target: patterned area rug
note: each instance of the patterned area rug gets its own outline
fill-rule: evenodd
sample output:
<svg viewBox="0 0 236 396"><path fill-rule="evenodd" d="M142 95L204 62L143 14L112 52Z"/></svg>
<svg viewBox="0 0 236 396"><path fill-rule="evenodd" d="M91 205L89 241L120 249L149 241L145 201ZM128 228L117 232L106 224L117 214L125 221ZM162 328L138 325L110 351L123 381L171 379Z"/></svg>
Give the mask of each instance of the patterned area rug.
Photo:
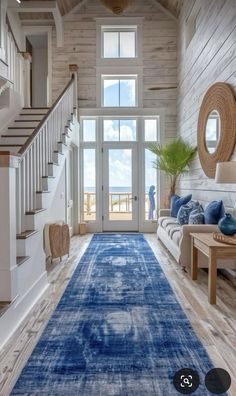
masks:
<svg viewBox="0 0 236 396"><path fill-rule="evenodd" d="M164 396L181 395L175 389L172 382L175 372L182 368L187 367L197 370L200 376L201 385L193 395L200 396L210 395L204 385L205 374L213 367L205 350L192 329L149 245L142 234L95 234L72 277L58 305L13 390L11 395L18 395L111 396Z"/></svg>

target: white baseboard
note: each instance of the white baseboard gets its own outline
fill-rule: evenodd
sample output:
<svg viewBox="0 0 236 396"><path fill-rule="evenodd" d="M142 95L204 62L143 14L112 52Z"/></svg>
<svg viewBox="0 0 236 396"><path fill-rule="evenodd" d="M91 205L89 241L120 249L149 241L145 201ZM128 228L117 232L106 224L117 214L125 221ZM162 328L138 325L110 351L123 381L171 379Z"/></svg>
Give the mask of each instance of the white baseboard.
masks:
<svg viewBox="0 0 236 396"><path fill-rule="evenodd" d="M13 304L9 306L9 307L0 319L0 348L2 348L6 342L7 342L17 329L33 307L47 289L48 287L47 275L46 270L26 293L26 294L15 300Z"/></svg>

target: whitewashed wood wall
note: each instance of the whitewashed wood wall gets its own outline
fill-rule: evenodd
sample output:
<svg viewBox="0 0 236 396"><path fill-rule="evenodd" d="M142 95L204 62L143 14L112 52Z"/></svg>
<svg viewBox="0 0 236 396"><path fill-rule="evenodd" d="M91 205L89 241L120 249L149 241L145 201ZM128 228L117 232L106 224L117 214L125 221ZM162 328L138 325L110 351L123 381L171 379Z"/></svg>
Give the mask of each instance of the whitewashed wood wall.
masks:
<svg viewBox="0 0 236 396"><path fill-rule="evenodd" d="M228 83L232 86L236 94L236 0L185 0L179 22L178 70L178 80L179 84L177 109L178 117L178 134L190 142L195 145L197 141L197 123L200 105L204 95L210 85L219 81ZM206 203L214 199L222 199L227 207L234 207L236 200L236 185L220 185L215 183L213 179L208 179L201 168L198 158L196 158L191 165L191 171L182 178L179 185L179 193L184 194L193 193L193 197ZM184 31L185 21L195 1L200 3L201 8L200 15L199 26L187 50L185 50L184 37ZM236 160L236 150L232 158Z"/></svg>
<svg viewBox="0 0 236 396"><path fill-rule="evenodd" d="M165 134L168 139L176 135L176 106L177 88L151 91L150 88L156 87L160 87L164 88L177 86L177 23L159 9L154 0L137 0L134 4L124 15L128 17L144 17L143 26L143 102L145 108L164 108L166 113L165 122ZM75 63L79 66L78 79L78 102L80 108L96 108L96 17L110 17L114 15L102 5L99 0L88 0L85 5L80 8L76 14L71 15L64 23L65 33L65 40L63 48L56 48L55 30L53 34L53 97L55 99L68 81L68 64Z"/></svg>

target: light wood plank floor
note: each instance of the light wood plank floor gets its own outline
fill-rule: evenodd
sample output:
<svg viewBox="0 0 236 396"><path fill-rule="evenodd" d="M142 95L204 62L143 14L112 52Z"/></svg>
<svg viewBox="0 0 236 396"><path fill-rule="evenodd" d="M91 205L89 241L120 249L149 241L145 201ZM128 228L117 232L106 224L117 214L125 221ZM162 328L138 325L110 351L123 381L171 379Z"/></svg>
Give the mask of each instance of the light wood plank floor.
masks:
<svg viewBox="0 0 236 396"><path fill-rule="evenodd" d="M199 271L198 281L193 282L188 273L184 272L168 253L161 243L157 241L156 234L145 234L146 238L150 244L168 279L182 307L186 313L195 331L204 345L215 366L224 368L230 373L232 380L232 385L229 392L230 396L236 396L236 287L221 275L218 275L217 284L217 306L208 305L207 286L207 274L204 270ZM0 396L8 396L14 384L55 308L74 270L91 239L91 235L72 237L71 257L61 262L57 262L48 268L50 285L47 291L32 310L11 339L0 353Z"/></svg>

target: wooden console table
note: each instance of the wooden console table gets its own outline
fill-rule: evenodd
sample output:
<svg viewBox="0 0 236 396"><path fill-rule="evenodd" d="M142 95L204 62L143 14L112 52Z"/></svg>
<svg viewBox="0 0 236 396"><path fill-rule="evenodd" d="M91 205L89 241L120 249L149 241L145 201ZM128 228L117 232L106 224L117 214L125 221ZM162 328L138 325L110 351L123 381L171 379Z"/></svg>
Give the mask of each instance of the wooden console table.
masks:
<svg viewBox="0 0 236 396"><path fill-rule="evenodd" d="M191 233L192 240L192 244L191 246L192 250L191 263L191 276L193 280L197 280L198 262L198 251L201 251L206 257L207 255L209 265L208 270L208 299L210 304L216 304L216 292L217 270L217 259L236 258L236 245L230 245L223 243L215 241L212 233Z"/></svg>

